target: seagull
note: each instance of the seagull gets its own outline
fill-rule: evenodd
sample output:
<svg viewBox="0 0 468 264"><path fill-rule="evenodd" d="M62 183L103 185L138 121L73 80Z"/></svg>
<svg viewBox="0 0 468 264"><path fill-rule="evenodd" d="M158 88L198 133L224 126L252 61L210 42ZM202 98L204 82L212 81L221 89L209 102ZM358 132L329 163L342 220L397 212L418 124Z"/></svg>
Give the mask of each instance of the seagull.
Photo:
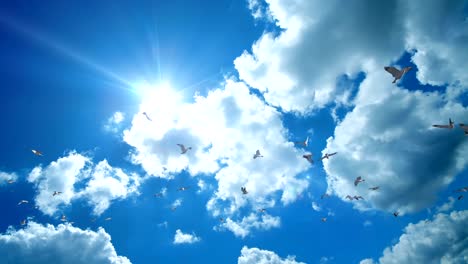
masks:
<svg viewBox="0 0 468 264"><path fill-rule="evenodd" d="M323 222L326 222L327 221L327 217L325 217L321 218L322 223Z"/></svg>
<svg viewBox="0 0 468 264"><path fill-rule="evenodd" d="M53 194L53 196L55 196L63 193L59 191L54 191Z"/></svg>
<svg viewBox="0 0 468 264"><path fill-rule="evenodd" d="M247 187L241 187L241 190L244 195L249 193L247 191L246 188Z"/></svg>
<svg viewBox="0 0 468 264"><path fill-rule="evenodd" d="M191 187L180 187L182 188L178 188L178 191L185 191Z"/></svg>
<svg viewBox="0 0 468 264"><path fill-rule="evenodd" d="M328 197L329 197L329 194L325 193L321 195L321 199Z"/></svg>
<svg viewBox="0 0 468 264"><path fill-rule="evenodd" d="M467 187L463 187L454 191L455 192L468 192L468 185Z"/></svg>
<svg viewBox="0 0 468 264"><path fill-rule="evenodd" d="M308 143L309 137L307 137L305 141L299 141L294 143L302 145L305 147L308 147Z"/></svg>
<svg viewBox="0 0 468 264"><path fill-rule="evenodd" d="M262 208L257 210L261 213L266 213L266 209Z"/></svg>
<svg viewBox="0 0 468 264"><path fill-rule="evenodd" d="M222 217L218 219L220 220L219 221L222 223L226 222L225 221Z"/></svg>
<svg viewBox="0 0 468 264"><path fill-rule="evenodd" d="M358 200L361 199L365 199L361 196L354 196L354 199Z"/></svg>
<svg viewBox="0 0 468 264"><path fill-rule="evenodd" d="M400 212L396 211L392 214L396 217L400 214L398 213Z"/></svg>
<svg viewBox="0 0 468 264"><path fill-rule="evenodd" d="M355 179L354 184L356 187L360 182L364 182L365 180L361 178L363 177L359 176Z"/></svg>
<svg viewBox="0 0 468 264"><path fill-rule="evenodd" d="M11 179L10 179L6 182L9 184L11 184L15 182L15 180Z"/></svg>
<svg viewBox="0 0 468 264"><path fill-rule="evenodd" d="M320 159L322 160L326 158L327 159L329 159L329 157L337 154L337 152L333 152L335 153L329 153L331 154L327 153Z"/></svg>
<svg viewBox="0 0 468 264"><path fill-rule="evenodd" d="M62 215L60 221L65 222L67 219L65 215Z"/></svg>
<svg viewBox="0 0 468 264"><path fill-rule="evenodd" d="M462 123L459 124L460 126L464 131L465 136L468 136L468 125L466 125Z"/></svg>
<svg viewBox="0 0 468 264"><path fill-rule="evenodd" d="M458 200L462 200L464 196L462 195L461 195L456 199Z"/></svg>
<svg viewBox="0 0 468 264"><path fill-rule="evenodd" d="M34 155L39 156L43 156L42 152L41 152L37 150L35 150L33 149L32 151Z"/></svg>
<svg viewBox="0 0 468 264"><path fill-rule="evenodd" d="M107 218L103 220L108 221L112 220L112 218L110 217Z"/></svg>
<svg viewBox="0 0 468 264"><path fill-rule="evenodd" d="M146 112L141 113L148 119L146 120L152 121L152 120L148 115Z"/></svg>
<svg viewBox="0 0 468 264"><path fill-rule="evenodd" d="M174 211L178 208L176 206L172 206L171 209L171 211Z"/></svg>
<svg viewBox="0 0 468 264"><path fill-rule="evenodd" d="M161 193L157 193L153 195L156 197L161 197L164 195Z"/></svg>
<svg viewBox="0 0 468 264"><path fill-rule="evenodd" d="M412 69L412 67L406 67L401 70L398 69L394 67L390 66L387 66L383 68L388 72L395 78L393 82L391 83L395 83L395 82L403 77L403 75Z"/></svg>
<svg viewBox="0 0 468 264"><path fill-rule="evenodd" d="M26 225L26 220L22 220L20 224L23 226Z"/></svg>
<svg viewBox="0 0 468 264"><path fill-rule="evenodd" d="M259 150L256 150L256 152L253 157L253 159L260 158L258 157L263 157L263 154L262 156Z"/></svg>
<svg viewBox="0 0 468 264"><path fill-rule="evenodd" d="M352 199L354 198L349 195L346 195L348 196L344 197L350 200L354 200Z"/></svg>
<svg viewBox="0 0 468 264"><path fill-rule="evenodd" d="M311 154L306 154L302 156L304 158L312 164L315 162L313 161L312 156L314 154L309 153Z"/></svg>
<svg viewBox="0 0 468 264"><path fill-rule="evenodd" d="M27 200L22 200L17 204L20 205L24 203L29 203L29 201Z"/></svg>
<svg viewBox="0 0 468 264"><path fill-rule="evenodd" d="M184 154L189 150L193 148L191 147L186 148L183 144L177 144L181 149L181 154Z"/></svg>
<svg viewBox="0 0 468 264"><path fill-rule="evenodd" d="M449 119L449 124L447 125L434 125L432 126L438 128L442 128L453 129L454 127L454 123L451 119L450 117Z"/></svg>
<svg viewBox="0 0 468 264"><path fill-rule="evenodd" d="M377 187L373 187L369 188L369 190L373 190L374 191L379 189L379 186L375 186Z"/></svg>

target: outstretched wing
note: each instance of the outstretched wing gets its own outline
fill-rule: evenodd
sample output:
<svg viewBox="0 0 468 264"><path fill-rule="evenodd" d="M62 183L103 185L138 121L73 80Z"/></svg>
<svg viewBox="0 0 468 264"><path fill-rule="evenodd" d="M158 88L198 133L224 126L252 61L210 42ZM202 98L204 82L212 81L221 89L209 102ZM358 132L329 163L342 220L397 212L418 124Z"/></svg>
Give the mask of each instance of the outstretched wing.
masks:
<svg viewBox="0 0 468 264"><path fill-rule="evenodd" d="M448 128L451 126L447 125L433 125L433 127L440 128Z"/></svg>
<svg viewBox="0 0 468 264"><path fill-rule="evenodd" d="M391 74L392 74L393 77L397 77L400 73L400 69L399 71L398 69L394 67L390 67L386 66L388 67L384 67L385 70Z"/></svg>

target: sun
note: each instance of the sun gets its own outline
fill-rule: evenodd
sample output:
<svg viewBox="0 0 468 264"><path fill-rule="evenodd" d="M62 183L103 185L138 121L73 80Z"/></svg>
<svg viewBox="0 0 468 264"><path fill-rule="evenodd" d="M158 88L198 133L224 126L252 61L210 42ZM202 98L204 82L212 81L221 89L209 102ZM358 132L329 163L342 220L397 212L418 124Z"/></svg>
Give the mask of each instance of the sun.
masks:
<svg viewBox="0 0 468 264"><path fill-rule="evenodd" d="M140 112L144 112L151 113L162 110L165 111L169 111L173 110L183 103L184 95L182 91L178 91L171 86L170 82L165 81L157 84L152 84L147 82L143 82L133 85L134 92L141 98L140 108Z"/></svg>

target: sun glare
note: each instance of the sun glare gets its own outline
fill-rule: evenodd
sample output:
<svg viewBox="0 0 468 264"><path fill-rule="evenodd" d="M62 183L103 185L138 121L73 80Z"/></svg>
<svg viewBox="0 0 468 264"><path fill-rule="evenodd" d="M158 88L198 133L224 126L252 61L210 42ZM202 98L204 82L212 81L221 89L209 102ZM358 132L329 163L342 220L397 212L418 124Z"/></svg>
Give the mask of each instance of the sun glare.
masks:
<svg viewBox="0 0 468 264"><path fill-rule="evenodd" d="M134 85L134 90L137 95L141 98L141 106L140 110L148 112L152 112L155 107L162 109L171 109L179 104L183 102L183 95L182 91L178 91L173 88L169 82L162 82L158 84L152 84L145 82Z"/></svg>

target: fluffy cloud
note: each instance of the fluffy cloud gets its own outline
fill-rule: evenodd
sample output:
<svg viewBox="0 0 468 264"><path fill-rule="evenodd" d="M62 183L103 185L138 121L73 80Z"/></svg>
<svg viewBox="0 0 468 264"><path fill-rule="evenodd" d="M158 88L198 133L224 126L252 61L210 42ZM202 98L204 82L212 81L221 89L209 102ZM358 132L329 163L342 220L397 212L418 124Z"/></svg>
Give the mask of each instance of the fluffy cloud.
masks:
<svg viewBox="0 0 468 264"><path fill-rule="evenodd" d="M295 260L295 256L287 256L287 258L283 259L274 252L266 250L262 250L258 248L249 248L245 246L241 249L241 255L238 259L238 264L295 264L306 264L303 262L299 262Z"/></svg>
<svg viewBox="0 0 468 264"><path fill-rule="evenodd" d="M447 202L441 205L441 206L436 208L436 211L439 212L445 212L450 211L453 207L456 200L452 197L449 197Z"/></svg>
<svg viewBox="0 0 468 264"><path fill-rule="evenodd" d="M187 234L183 233L180 229L177 229L175 234L173 243L176 244L192 244L196 242L199 242L201 239L194 234Z"/></svg>
<svg viewBox="0 0 468 264"><path fill-rule="evenodd" d="M429 4L425 1L396 1L378 2L370 0L358 3L338 1L313 1L265 0L269 5L269 13L283 31L277 36L267 32L253 45L250 53L246 51L233 62L241 79L251 86L261 91L268 102L287 111L307 112L312 109L324 107L329 103L346 98L349 91L338 85L338 80L344 74L353 79L359 71L365 71L368 63L375 63L380 68L396 60L405 50L414 51L413 62L421 69L418 73L418 78L424 83L439 84L460 82L466 86L468 81L464 65L468 58L468 51L465 47L468 30L466 16L463 10L465 3L461 1L432 0ZM253 15L258 17L258 9L252 8ZM384 80L392 79L388 74Z"/></svg>
<svg viewBox="0 0 468 264"><path fill-rule="evenodd" d="M16 174L17 173L8 173L0 171L0 186L6 184L10 180L16 181L18 177Z"/></svg>
<svg viewBox="0 0 468 264"><path fill-rule="evenodd" d="M448 263L468 263L468 230L466 227L468 224L468 211L453 212L449 214L438 214L433 220L428 222L422 221L416 224L409 224L405 229L404 233L400 238L397 244L384 250L383 254L378 263L383 264L391 264L396 263L400 264L413 263ZM360 264L370 264L375 263L370 259L364 259Z"/></svg>
<svg viewBox="0 0 468 264"><path fill-rule="evenodd" d="M376 208L384 210L398 210L403 213L421 210L435 201L437 193L451 183L456 175L468 165L468 158L465 154L468 150L468 142L459 127L452 130L433 128L431 124L448 123L449 118L462 121L468 114L468 109L457 103L447 101L438 93L411 92L381 81L387 73L381 70L374 70L369 72L362 84L355 100L356 106L335 129L334 136L327 139L327 147L323 152L338 151L337 155L323 162L330 191L343 198L347 195L362 195L366 200L352 201L359 209ZM353 181L357 176L361 176L367 181L355 187ZM380 186L379 191L369 191L368 187Z"/></svg>
<svg viewBox="0 0 468 264"><path fill-rule="evenodd" d="M224 228L231 231L236 236L243 238L250 234L253 229L262 230L268 230L272 228L277 228L280 226L281 222L279 217L274 217L270 215L266 214L262 214L260 218L256 213L251 213L250 215L243 217L241 221L234 221L228 217L225 222L220 226L221 228L217 227L213 228L216 230L220 230Z"/></svg>
<svg viewBox="0 0 468 264"><path fill-rule="evenodd" d="M131 263L127 257L118 256L111 242L111 237L100 227L96 232L89 230L83 230L72 226L68 224L65 225L61 224L56 227L49 225L43 225L31 221L24 229L16 230L10 230L4 234L0 234L0 263L29 263L33 264L52 263L66 263L101 264L105 263L114 264L127 264Z"/></svg>
<svg viewBox="0 0 468 264"><path fill-rule="evenodd" d="M93 207L93 211L95 215L99 215L109 207L111 201L120 198L125 198L132 193L137 193L137 188L140 184L140 180L139 176L135 174L127 175L121 169L111 167L105 159L96 165L87 157L75 152L70 152L68 155L52 162L44 168L40 166L34 168L29 174L28 181L34 183L38 191L35 201L40 210L47 215L52 215L62 207L68 205L74 200L82 198L88 201ZM63 193L52 197L54 191L59 191ZM82 188L77 187L84 185Z"/></svg>
<svg viewBox="0 0 468 264"><path fill-rule="evenodd" d="M193 103L185 103L182 95L167 87L156 87L154 93L144 97L139 113L134 117L131 128L124 132L124 141L134 148L131 155L133 163L140 164L149 175L164 177L168 177L185 169L192 175L207 174L215 174L215 178L218 182L218 188L206 207L214 214L232 214L242 207L250 204L264 207L273 206L279 194L284 205L296 200L298 194L308 187L308 181L296 176L311 167L301 156L304 151L296 149L293 143L286 140L287 132L282 123L280 113L249 92L248 87L243 83L228 79L221 88L210 91L207 96L195 96ZM192 147L187 153L182 155L178 146L179 143ZM140 112L147 112L152 118L156 125L150 125ZM253 155L258 148L263 153L264 158L252 159ZM240 188L246 186L249 194L243 196Z"/></svg>
<svg viewBox="0 0 468 264"><path fill-rule="evenodd" d="M125 114L121 112L117 111L119 112L116 112L108 119L106 124L104 125L104 129L111 132L116 133L119 131L121 123L123 122L125 118Z"/></svg>

